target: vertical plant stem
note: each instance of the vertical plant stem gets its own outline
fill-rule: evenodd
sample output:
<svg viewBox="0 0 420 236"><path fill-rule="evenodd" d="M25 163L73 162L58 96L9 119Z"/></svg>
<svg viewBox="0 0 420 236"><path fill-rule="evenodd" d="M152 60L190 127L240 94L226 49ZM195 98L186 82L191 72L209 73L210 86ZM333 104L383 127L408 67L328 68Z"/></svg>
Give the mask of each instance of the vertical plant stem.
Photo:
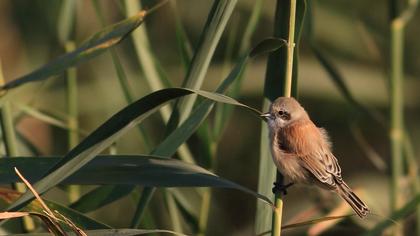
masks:
<svg viewBox="0 0 420 236"><path fill-rule="evenodd" d="M180 214L178 214L178 210L175 201L174 196L167 191L164 192L166 192L165 196L169 214L170 216L172 227L172 229L176 232L182 232L182 227Z"/></svg>
<svg viewBox="0 0 420 236"><path fill-rule="evenodd" d="M152 91L156 91L165 88L164 83L160 77L157 68L154 55L151 49L151 44L147 34L146 24L143 25L131 33L131 35L135 49L136 55L138 59L139 65L142 69L147 83ZM181 158L183 160L190 163L196 163L190 150L186 144L183 144L177 151ZM141 10L141 6L140 2L125 0L125 10L127 16L133 15L137 12ZM168 105L161 108L160 111L161 116L164 123L168 122L172 110L171 106Z"/></svg>
<svg viewBox="0 0 420 236"><path fill-rule="evenodd" d="M125 99L127 103L132 103L135 99L132 94L130 90L130 85L129 87L128 79L125 72L120 59L115 48L111 48L110 51L111 58L117 75L118 81L119 82ZM93 0L92 2L98 19L103 28L106 26L105 16L103 14L100 7L100 4L98 0ZM144 143L144 149L148 150L151 146L151 141L150 141L145 129L141 126L137 126L140 135Z"/></svg>
<svg viewBox="0 0 420 236"><path fill-rule="evenodd" d="M412 18L418 6L418 0L409 0L406 8L398 15L397 9L392 9L390 27L391 40L390 43L390 118L391 122L389 131L391 151L392 169L391 186L390 209L394 212L401 208L404 203L402 181L403 177L403 155L404 147L403 143L404 139L404 98L403 94L404 78L404 40L405 26ZM403 235L404 230L402 226L404 224L398 224L394 229L394 235ZM397 4L397 1L391 1L391 5L390 8L396 8Z"/></svg>
<svg viewBox="0 0 420 236"><path fill-rule="evenodd" d="M198 221L198 236L202 236L206 235L208 221L211 203L211 199L212 195L211 188L205 188L202 192L202 199L200 209L200 213ZM213 139L208 144L210 147L210 156L211 160L210 163L211 167L208 171L212 171L217 168L217 155L218 145L217 141Z"/></svg>
<svg viewBox="0 0 420 236"><path fill-rule="evenodd" d="M276 195L275 193L275 209L273 213L272 228L272 232L271 230L272 236L280 236L281 234L282 216L283 203L280 192L279 194L278 192Z"/></svg>
<svg viewBox="0 0 420 236"><path fill-rule="evenodd" d="M18 156L18 150L14 124L13 119L10 103L6 100L3 105L0 109L0 115L1 131L3 136L3 140L4 146L6 152L6 156L10 158L11 157ZM35 225L33 220L28 217L23 217L23 226L26 231L31 231L35 229ZM13 188L22 193L26 191L25 185L21 183L13 183ZM0 61L0 86L4 86L5 82L2 69L1 60Z"/></svg>
<svg viewBox="0 0 420 236"><path fill-rule="evenodd" d="M396 211L403 203L403 198L402 194L403 190L401 185L403 176L402 166L403 148L402 142L403 138L403 81L403 40L404 40L401 22L397 21L393 21L391 24L391 67L390 90L390 115L391 119L390 132L390 139L392 163L391 195L390 204L392 212ZM395 231L395 235L402 235L402 228ZM398 234L397 231L401 231Z"/></svg>
<svg viewBox="0 0 420 236"><path fill-rule="evenodd" d="M211 190L210 188L206 188L203 193L202 198L201 207L200 212L198 230L199 228L198 236L202 236L206 235L206 231L207 227L209 213L211 200L211 194L212 196Z"/></svg>
<svg viewBox="0 0 420 236"><path fill-rule="evenodd" d="M292 85L293 62L294 53L294 49L295 45L294 41L295 27L296 5L296 0L291 0L290 9L289 31L288 35L287 52L287 62L286 73L284 91L284 96L286 97L291 97Z"/></svg>
<svg viewBox="0 0 420 236"><path fill-rule="evenodd" d="M145 187L142 192L139 200L137 206L134 216L131 223L130 228L135 228L135 229L139 228L141 221L142 218L145 212L145 210L151 199L156 190L156 188L149 187Z"/></svg>
<svg viewBox="0 0 420 236"><path fill-rule="evenodd" d="M67 119L69 129L68 134L68 149L71 149L79 143L78 126L79 128L78 119L78 92L77 85L76 70L73 66L73 68L69 68L66 72L67 93L66 94L67 98L66 103L67 101L67 109L68 121ZM73 41L69 41L65 44L66 52L69 52L75 50L75 44Z"/></svg>
<svg viewBox="0 0 420 236"><path fill-rule="evenodd" d="M66 92L67 114L68 118L67 120L67 124L69 128L68 131L68 150L70 150L74 147L79 143L78 126L79 128L78 119L78 96L77 85L76 70L73 66L73 68L69 68L66 72ZM81 187L77 185L73 185L68 187L69 195L69 201L74 202L80 197L81 191ZM66 52L74 51L76 47L74 41L67 41L65 44L65 48Z"/></svg>
<svg viewBox="0 0 420 236"><path fill-rule="evenodd" d="M284 96L289 97L291 96L292 86L293 61L293 57L295 44L294 42L295 28L296 4L296 0L290 0L290 6L289 27L287 49L287 61L285 81L284 92ZM272 236L280 236L281 234L282 213L283 207L283 203L280 192L275 195L275 209L273 213L272 226Z"/></svg>

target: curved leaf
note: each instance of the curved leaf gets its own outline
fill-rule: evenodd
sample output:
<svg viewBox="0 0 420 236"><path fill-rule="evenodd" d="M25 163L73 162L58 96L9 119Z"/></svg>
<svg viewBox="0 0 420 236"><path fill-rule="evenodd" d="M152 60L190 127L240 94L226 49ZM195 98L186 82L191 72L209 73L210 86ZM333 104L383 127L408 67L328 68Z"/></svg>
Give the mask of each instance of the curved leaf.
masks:
<svg viewBox="0 0 420 236"><path fill-rule="evenodd" d="M91 185L104 184L133 185L137 185L155 187L216 187L236 189L253 195L270 204L270 199L233 182L220 177L199 166L183 162L179 160L162 157L150 156L127 156L119 155L117 156L99 156L81 168L62 182L65 184L87 184ZM5 184L20 181L13 171L13 167L18 168L31 183L41 178L41 173L47 171L49 167L61 159L58 157L39 157L35 158L25 157L19 158L4 158L0 159L0 184Z"/></svg>
<svg viewBox="0 0 420 236"><path fill-rule="evenodd" d="M203 91L178 88L171 88L157 91L146 96L129 105L114 115L94 131L66 155L52 168L47 172L45 177L33 186L39 194L41 194L58 184L75 172L91 160L103 150L114 142L118 138L162 106L172 99L194 93L209 99L216 101L234 105L244 107L257 115L262 114L257 110L249 107L233 99L221 94L214 93ZM33 198L32 193L24 193L24 195L8 208L9 211L16 210Z"/></svg>
<svg viewBox="0 0 420 236"><path fill-rule="evenodd" d="M131 192L136 187L129 185L109 185L103 186L98 187L91 191L85 194L79 199L77 201L70 205L70 209L71 208L84 213L88 212L93 211L125 196ZM79 170L82 171L83 169Z"/></svg>
<svg viewBox="0 0 420 236"><path fill-rule="evenodd" d="M258 43L252 50L250 53L250 56L253 57L264 53L271 52L272 52L287 44L287 42L285 39L277 38L271 37L273 38L267 38Z"/></svg>

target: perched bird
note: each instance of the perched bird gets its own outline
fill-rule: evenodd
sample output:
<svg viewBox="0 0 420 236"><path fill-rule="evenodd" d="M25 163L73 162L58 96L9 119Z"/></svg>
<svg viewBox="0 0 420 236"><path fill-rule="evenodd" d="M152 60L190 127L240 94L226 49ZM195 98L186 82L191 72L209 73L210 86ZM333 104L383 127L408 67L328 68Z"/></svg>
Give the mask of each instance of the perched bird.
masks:
<svg viewBox="0 0 420 236"><path fill-rule="evenodd" d="M278 169L283 175L294 183L298 183L315 184L325 189L331 190L335 192L348 203L361 218L365 217L369 211L367 206L350 188L343 180L341 174L341 169L336 158L331 151L331 145L327 133L324 129L318 127L312 122L304 108L293 98L283 97L279 97L272 103L268 112L261 115L268 122L270 143L273 160ZM280 186L275 184L275 188Z"/></svg>

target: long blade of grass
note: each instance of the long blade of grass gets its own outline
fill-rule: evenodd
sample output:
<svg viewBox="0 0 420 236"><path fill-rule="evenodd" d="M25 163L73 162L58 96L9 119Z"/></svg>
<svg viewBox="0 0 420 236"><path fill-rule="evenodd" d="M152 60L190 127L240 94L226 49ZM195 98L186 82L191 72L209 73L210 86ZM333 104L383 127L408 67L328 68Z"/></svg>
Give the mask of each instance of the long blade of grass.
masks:
<svg viewBox="0 0 420 236"><path fill-rule="evenodd" d="M46 111L41 110L24 104L17 103L13 103L14 106L22 112L22 114L32 117L49 125L50 125L61 128L65 130L71 130L78 133L78 135L85 135L87 132L79 128L75 129L72 129L64 120L59 117L55 116L54 114L50 114Z"/></svg>
<svg viewBox="0 0 420 236"><path fill-rule="evenodd" d="M167 156L168 155L173 155L174 151L194 133L207 116L211 110L215 102L209 101L204 101L197 107L189 118L178 128L173 131L170 135L166 137L164 141L159 144L151 154ZM216 90L217 93L221 93L225 92L228 87L238 76L245 66L248 58L246 55L245 57L241 58L233 70L223 82Z"/></svg>
<svg viewBox="0 0 420 236"><path fill-rule="evenodd" d="M164 88L165 87L160 77L154 61L155 57L150 49L150 42L147 35L146 29L146 25L144 25L131 33L131 37L132 36L137 58L141 67L144 72L144 76L148 84L152 91L156 91ZM125 10L127 15L131 15L140 10L140 1L135 1L125 0ZM160 111L162 117L165 122L169 119L170 113L171 112L169 107L163 107Z"/></svg>
<svg viewBox="0 0 420 236"><path fill-rule="evenodd" d="M57 26L58 36L59 42L60 40L61 45L65 45L65 44L70 38L71 33L74 31L75 17L75 13L76 5L77 1L63 1L61 5L59 17Z"/></svg>
<svg viewBox="0 0 420 236"><path fill-rule="evenodd" d="M11 105L9 101L6 101L0 109L0 122L3 139L4 148L6 152L6 155L10 157L14 157L18 155L18 145L16 137L16 134ZM23 217L23 225L26 230L32 230L36 227L32 219L28 217ZM21 184L12 184L12 187L20 192L24 192L26 189L25 185ZM2 69L1 60L0 61L0 86L2 86L5 82Z"/></svg>
<svg viewBox="0 0 420 236"><path fill-rule="evenodd" d="M90 212L96 210L113 202L127 195L132 192L135 186L125 185L109 185L105 186L102 186L95 189L84 195L77 201L71 204L70 208L78 211L84 213Z"/></svg>
<svg viewBox="0 0 420 236"><path fill-rule="evenodd" d="M199 166L166 157L160 157L145 155L140 156L114 155L112 156L99 156L62 181L62 183L67 184L95 185L100 184L134 185L160 187L215 187L236 189L251 194L269 204L271 204L270 200L264 196L226 179L222 178ZM0 159L0 184L8 182L17 182L21 180L14 174L13 167L19 168L29 182L34 182L42 178L41 174L49 169L53 165L63 158L57 157L21 157L10 159Z"/></svg>
<svg viewBox="0 0 420 236"><path fill-rule="evenodd" d="M167 207L172 227L173 230L176 231L180 232L183 229L181 221L181 215L178 207L176 204L174 197L166 191L164 191L164 195L166 203L166 207Z"/></svg>
<svg viewBox="0 0 420 236"><path fill-rule="evenodd" d="M68 68L84 62L91 59L107 50L109 48L121 42L125 37L128 34L140 25L143 21L147 13L146 11L140 11L135 15L118 23L111 25L102 30L91 37L77 49L71 52L65 54L59 57L47 64L32 72L7 83L0 87L1 90L5 90L17 87L26 83L44 80L50 77L61 73Z"/></svg>
<svg viewBox="0 0 420 236"><path fill-rule="evenodd" d="M180 55L181 60L183 65L185 69L185 71L188 71L190 64L192 56L193 51L192 48L190 41L188 38L186 33L176 6L176 1L170 1L170 5L172 9L174 15L175 25L175 30L176 38Z"/></svg>
<svg viewBox="0 0 420 236"><path fill-rule="evenodd" d="M210 12L205 26L190 66L186 77L183 83L183 87L186 87L194 89L199 89L204 81L204 77L207 71L217 45L229 19L237 2L236 0L219 0L214 2L213 6ZM171 125L175 124L173 128L184 121L190 114L194 103L197 97L194 96L181 100L178 107L180 112L176 113L172 113L171 118L172 122L168 123Z"/></svg>
<svg viewBox="0 0 420 236"><path fill-rule="evenodd" d="M260 112L224 95L220 94L203 91L178 88L171 88L158 91L150 94L129 105L113 116L88 136L65 156L52 168L48 171L43 179L34 185L37 192L41 194L58 184L83 166L122 135L169 101L176 98L195 93L208 99L214 100L218 102L222 102L246 108L259 117ZM9 207L9 210L17 209L33 198L32 193L26 193L17 201Z"/></svg>
<svg viewBox="0 0 420 236"><path fill-rule="evenodd" d="M187 213L189 218L195 218L194 227L197 227L197 219L199 215L199 209L201 198L201 196L199 192L198 192L194 189L182 188L184 189L176 188L170 188L172 189L168 189L168 190L173 197L180 206L181 209Z"/></svg>
<svg viewBox="0 0 420 236"><path fill-rule="evenodd" d="M117 52L114 48L110 48L110 53L115 70L117 77L123 93L125 99L128 104L132 103L135 100L130 89L130 86L124 69L119 56L118 56ZM96 14L102 26L105 26L105 18L102 13L99 3L97 0L92 1ZM138 130L141 137L144 143L145 149L147 150L149 149L151 145L151 141L150 141L146 132L142 126L138 126Z"/></svg>
<svg viewBox="0 0 420 236"><path fill-rule="evenodd" d="M151 49L150 41L147 34L146 26L145 24L131 34L139 63L144 73L145 78L148 84L152 91L156 91L165 88L165 78L159 73L158 68L158 64L154 55ZM137 11L139 11L141 7L139 1L135 1L125 0L125 10L127 15L130 15ZM191 153L187 146L183 145L177 150L181 158L182 159L191 163L195 163ZM164 106L160 111L161 116L164 122L168 122L171 112L171 106Z"/></svg>

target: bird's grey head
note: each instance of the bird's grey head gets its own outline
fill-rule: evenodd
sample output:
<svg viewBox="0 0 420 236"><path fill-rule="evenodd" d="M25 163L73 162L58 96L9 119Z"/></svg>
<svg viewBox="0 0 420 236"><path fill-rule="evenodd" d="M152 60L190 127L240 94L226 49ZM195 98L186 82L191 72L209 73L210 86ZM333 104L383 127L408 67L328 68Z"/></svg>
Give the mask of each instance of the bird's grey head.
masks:
<svg viewBox="0 0 420 236"><path fill-rule="evenodd" d="M262 116L266 118L268 125L272 128L278 129L279 128L283 128L301 119L307 119L309 118L306 112L302 106L293 98L289 97L279 97L272 103L268 112L262 115Z"/></svg>

